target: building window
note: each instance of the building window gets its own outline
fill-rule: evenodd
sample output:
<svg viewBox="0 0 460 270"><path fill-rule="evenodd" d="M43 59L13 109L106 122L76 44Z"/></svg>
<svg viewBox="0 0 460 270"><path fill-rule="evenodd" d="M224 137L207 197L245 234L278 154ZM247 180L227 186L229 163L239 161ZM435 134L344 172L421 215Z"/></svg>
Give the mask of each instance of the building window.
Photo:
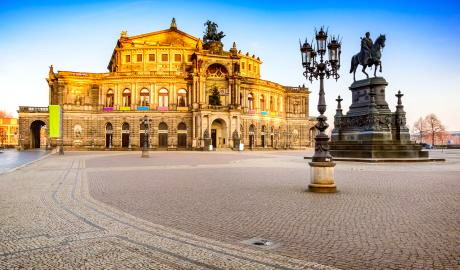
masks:
<svg viewBox="0 0 460 270"><path fill-rule="evenodd" d="M114 103L114 93L112 89L110 89L107 91L106 98L106 107L113 107Z"/></svg>
<svg viewBox="0 0 460 270"><path fill-rule="evenodd" d="M130 55L126 55L126 56L125 60L126 58L126 63L130 63L131 61L131 56Z"/></svg>
<svg viewBox="0 0 460 270"><path fill-rule="evenodd" d="M124 102L122 102L124 107L128 107L131 106L131 91L129 89L125 89L123 92L122 97L122 101Z"/></svg>
<svg viewBox="0 0 460 270"><path fill-rule="evenodd" d="M253 109L253 95L250 93L248 96L248 109L251 110Z"/></svg>
<svg viewBox="0 0 460 270"><path fill-rule="evenodd" d="M150 95L149 94L149 90L144 88L144 89L141 90L140 95L140 105L143 106L149 106L149 99Z"/></svg>
<svg viewBox="0 0 460 270"><path fill-rule="evenodd" d="M142 54L137 54L137 62L142 62Z"/></svg>
<svg viewBox="0 0 460 270"><path fill-rule="evenodd" d="M187 91L185 89L181 89L179 90L178 91L178 99L177 103L179 107L186 107L187 105Z"/></svg>
<svg viewBox="0 0 460 270"><path fill-rule="evenodd" d="M182 59L181 54L175 54L175 58L174 58L176 62L181 62Z"/></svg>
<svg viewBox="0 0 460 270"><path fill-rule="evenodd" d="M274 109L274 105L273 98L274 97L270 96L270 111L272 111L273 113Z"/></svg>
<svg viewBox="0 0 460 270"><path fill-rule="evenodd" d="M251 64L248 65L248 70L251 71Z"/></svg>
<svg viewBox="0 0 460 270"><path fill-rule="evenodd" d="M155 54L149 54L149 61L151 62L155 61Z"/></svg>
<svg viewBox="0 0 460 270"><path fill-rule="evenodd" d="M159 92L159 107L168 107L169 103L168 102L168 90L166 89L161 89Z"/></svg>
<svg viewBox="0 0 460 270"><path fill-rule="evenodd" d="M168 61L168 54L162 54L162 61Z"/></svg>
<svg viewBox="0 0 460 270"><path fill-rule="evenodd" d="M263 111L265 111L265 100L264 95L261 95L260 102L260 109Z"/></svg>
<svg viewBox="0 0 460 270"><path fill-rule="evenodd" d="M242 62L241 65L242 69L245 69L245 62Z"/></svg>

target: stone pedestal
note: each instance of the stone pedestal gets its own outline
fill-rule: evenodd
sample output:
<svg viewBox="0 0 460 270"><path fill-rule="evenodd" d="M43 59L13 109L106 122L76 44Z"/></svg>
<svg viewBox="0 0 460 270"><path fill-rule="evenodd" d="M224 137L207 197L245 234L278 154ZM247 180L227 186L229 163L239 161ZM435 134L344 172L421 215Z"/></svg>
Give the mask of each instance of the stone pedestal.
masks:
<svg viewBox="0 0 460 270"><path fill-rule="evenodd" d="M149 151L146 149L142 149L141 158L149 158Z"/></svg>
<svg viewBox="0 0 460 270"><path fill-rule="evenodd" d="M349 88L352 93L352 102L346 115L342 115L342 110L340 104L341 99L336 100L339 102L334 121L335 127L332 132L330 147L332 156L337 160L341 158L372 159L385 159L390 158L395 159L424 159L428 158L428 152L421 150L421 146L410 141L409 130L406 125L405 113L401 101L402 94L398 92L398 105L395 112L391 112L385 99L385 89L388 84L383 77L375 77L354 82Z"/></svg>
<svg viewBox="0 0 460 270"><path fill-rule="evenodd" d="M337 192L334 177L334 168L336 164L333 162L309 162L310 168L311 184L310 182L308 190L312 192L323 193L332 193Z"/></svg>

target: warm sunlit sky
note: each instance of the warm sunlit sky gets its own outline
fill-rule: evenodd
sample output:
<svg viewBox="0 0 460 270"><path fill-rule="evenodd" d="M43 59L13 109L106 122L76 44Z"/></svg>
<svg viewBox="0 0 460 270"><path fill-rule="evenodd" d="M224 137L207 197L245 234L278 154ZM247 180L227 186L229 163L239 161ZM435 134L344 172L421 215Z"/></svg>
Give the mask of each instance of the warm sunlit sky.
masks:
<svg viewBox="0 0 460 270"><path fill-rule="evenodd" d="M343 105L346 112L351 102L351 94L347 87L354 81L349 73L351 56L360 50L360 38L368 30L374 40L380 33L386 34L387 40L382 59L384 76L389 83L386 94L392 112L396 104L395 94L399 89L405 94L403 99L410 129L415 120L430 113L436 113L449 130L460 130L460 100L459 96L460 80L460 1L346 1L339 3L332 1L171 1L0 1L0 109L15 113L19 105L34 106L48 106L48 88L46 80L49 65L53 64L56 70L64 70L88 72L106 72L107 65L121 30L127 30L130 36L169 28L171 18L175 17L179 29L197 37L202 37L204 28L203 23L209 19L216 22L226 35L223 42L227 51L235 40L239 49L260 57L264 62L261 68L262 78L283 84L294 86L305 83L311 89L310 114L317 115L316 107L319 83L309 84L302 75L298 39L313 36L315 27L327 25L330 33L343 35L341 78L336 82L331 79L326 82L327 114L332 125L336 104L335 99L339 94L344 98ZM357 78L363 78L363 74L357 72Z"/></svg>

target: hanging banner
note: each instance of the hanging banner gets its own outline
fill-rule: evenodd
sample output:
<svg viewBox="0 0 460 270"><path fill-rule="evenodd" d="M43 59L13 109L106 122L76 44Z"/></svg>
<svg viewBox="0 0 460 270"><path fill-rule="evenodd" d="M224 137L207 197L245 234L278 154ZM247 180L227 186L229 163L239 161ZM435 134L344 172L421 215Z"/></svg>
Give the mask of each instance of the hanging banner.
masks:
<svg viewBox="0 0 460 270"><path fill-rule="evenodd" d="M49 134L50 138L58 138L60 137L61 123L61 107L58 105L49 105Z"/></svg>

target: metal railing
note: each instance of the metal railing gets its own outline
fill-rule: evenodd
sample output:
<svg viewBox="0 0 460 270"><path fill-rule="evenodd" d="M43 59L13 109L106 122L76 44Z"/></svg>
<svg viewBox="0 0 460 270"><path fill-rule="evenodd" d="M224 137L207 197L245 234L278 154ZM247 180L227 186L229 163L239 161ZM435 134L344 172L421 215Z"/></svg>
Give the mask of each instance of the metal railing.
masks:
<svg viewBox="0 0 460 270"><path fill-rule="evenodd" d="M32 113L47 113L48 111L48 107L41 107L23 106L19 106L19 112Z"/></svg>

